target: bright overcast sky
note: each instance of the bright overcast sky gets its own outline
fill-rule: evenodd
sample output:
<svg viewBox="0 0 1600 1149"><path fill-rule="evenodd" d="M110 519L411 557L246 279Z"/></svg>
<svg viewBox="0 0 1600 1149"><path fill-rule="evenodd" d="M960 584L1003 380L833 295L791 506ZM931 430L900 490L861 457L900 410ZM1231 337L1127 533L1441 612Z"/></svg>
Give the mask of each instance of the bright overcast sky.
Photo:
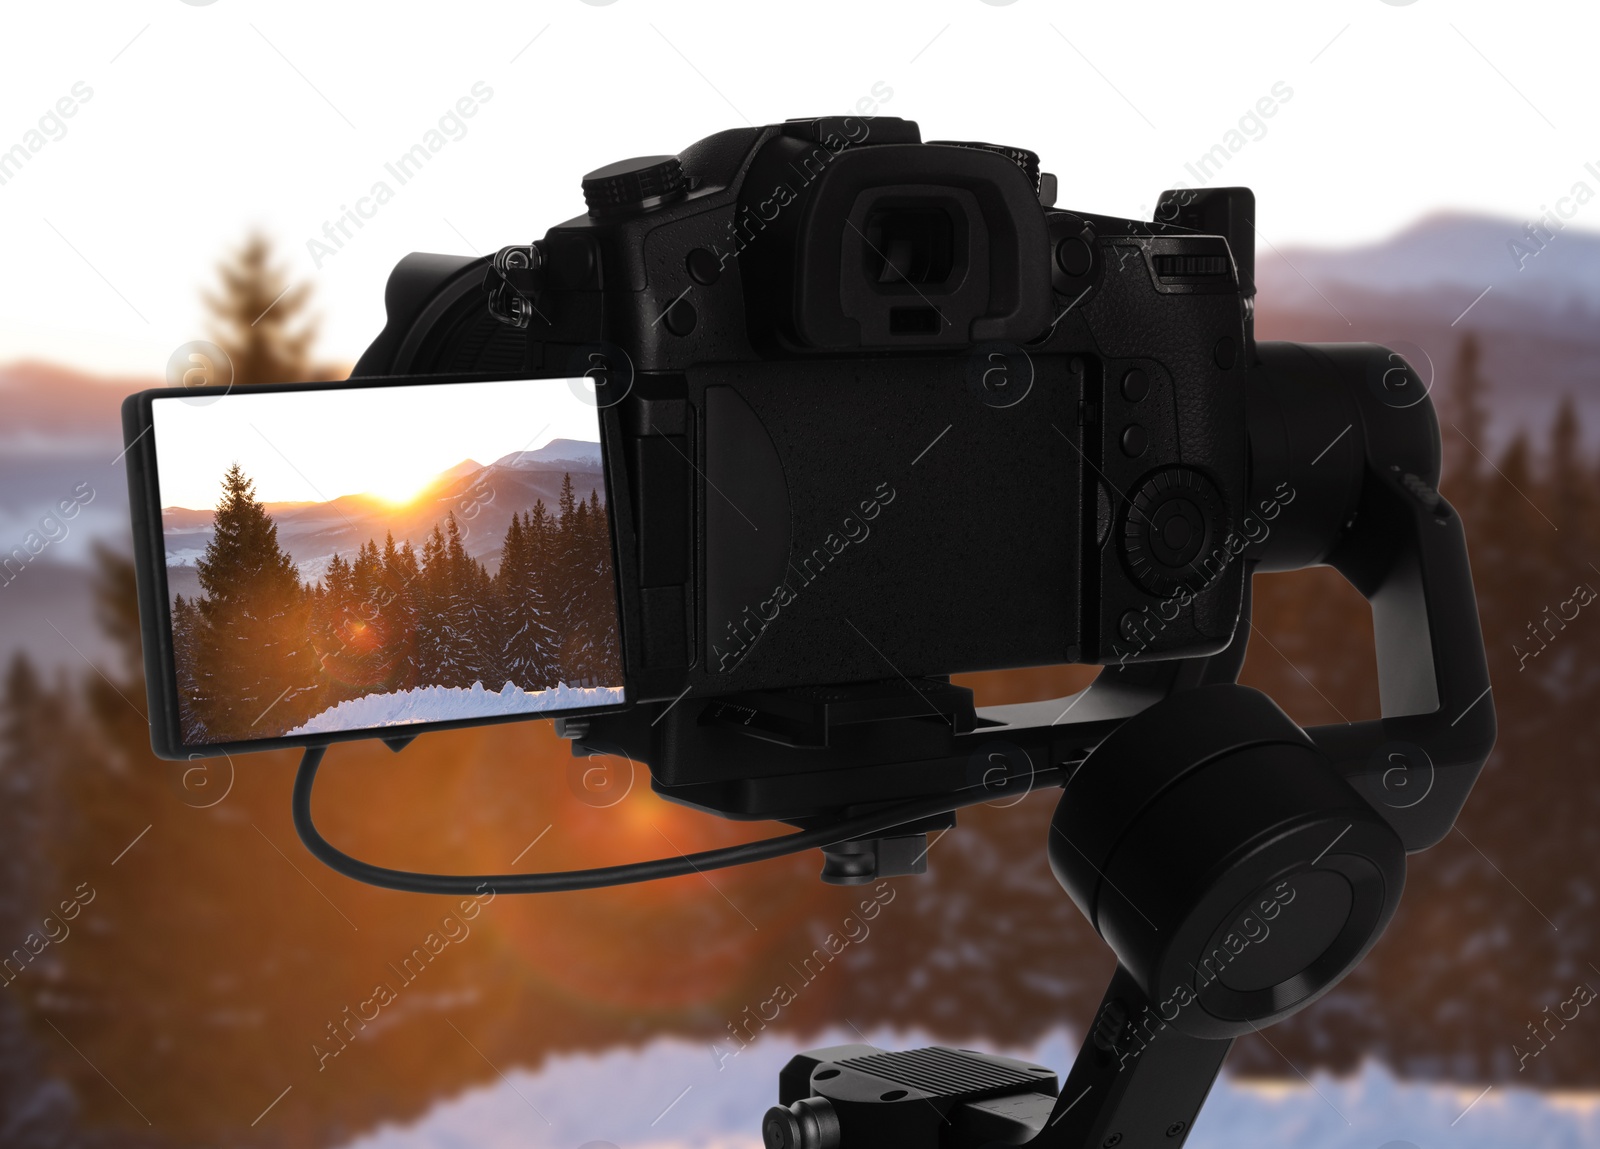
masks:
<svg viewBox="0 0 1600 1149"><path fill-rule="evenodd" d="M430 478L469 458L486 465L514 452L536 450L556 438L599 442L597 410L562 379L291 392L238 391L224 396L162 399L151 406L163 506L212 508L220 494L222 475L236 461L255 482L257 497L265 502L323 501L354 493L371 493L398 500L415 492Z"/></svg>
<svg viewBox="0 0 1600 1149"><path fill-rule="evenodd" d="M315 282L325 359L352 362L381 326L383 285L393 263L410 250L475 252L529 239L582 210L582 173L619 157L672 151L723 127L849 110L875 90L889 92L878 111L919 120L926 138L987 139L1032 147L1060 177L1062 204L1125 215L1146 215L1156 196L1269 96L1275 112L1230 160L1222 181L1256 188L1261 235L1270 242L1343 244L1380 237L1439 207L1458 207L1530 220L1600 161L1600 103L1592 92L1600 5L1377 0L1330 3L1197 3L1051 4L1038 0L940 0L916 5L824 0L786 6L709 0L673 6L636 0L337 5L306 0L103 0L99 3L9 3L0 19L0 151L18 142L62 101L74 114L49 126L50 140L0 188L0 361L34 355L93 369L159 376L175 347L206 334L197 298L220 254L254 224L276 237L295 275ZM319 268L306 244L385 176L384 164L409 149L464 99L474 112L424 169Z"/></svg>

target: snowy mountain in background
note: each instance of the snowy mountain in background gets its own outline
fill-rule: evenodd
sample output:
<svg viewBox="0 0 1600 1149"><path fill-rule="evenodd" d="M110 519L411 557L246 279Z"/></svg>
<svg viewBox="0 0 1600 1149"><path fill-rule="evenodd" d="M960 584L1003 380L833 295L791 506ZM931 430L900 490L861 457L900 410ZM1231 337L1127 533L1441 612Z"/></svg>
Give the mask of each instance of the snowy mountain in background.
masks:
<svg viewBox="0 0 1600 1149"><path fill-rule="evenodd" d="M539 500L556 517L563 478L570 474L577 497L587 499L593 491L604 505L606 498L599 444L557 438L537 450L511 454L485 467L468 458L434 477L412 501L398 506L367 494L344 495L324 503L267 503L267 508L277 525L280 544L293 556L303 580L319 580L335 552L350 559L368 538L382 545L386 533L392 532L398 546L408 540L419 550L434 526L455 514L468 554L484 562L492 574L498 566L499 550L512 515L531 509ZM162 513L170 595L193 596L198 590L198 575L193 563L204 551L213 531L211 510L167 506Z"/></svg>
<svg viewBox="0 0 1600 1149"><path fill-rule="evenodd" d="M1600 448L1600 233L1585 229L1600 226L1600 201L1582 208L1561 227L1453 212L1433 214L1381 241L1347 249L1272 246L1263 239L1257 245L1256 331L1259 339L1313 342L1376 341L1410 358L1427 381L1440 381L1446 394L1464 340L1470 335L1478 342L1491 419L1483 450L1494 455L1521 431L1542 444L1563 401L1574 401L1589 448Z"/></svg>
<svg viewBox="0 0 1600 1149"><path fill-rule="evenodd" d="M1451 294L1452 298L1464 292L1463 307L1487 287L1500 297L1534 307L1600 313L1600 232L1579 230L1579 225L1600 226L1600 204L1589 221L1580 214L1561 226L1450 212L1432 214L1389 238L1370 244L1343 249L1286 248L1279 252L1264 244L1257 249L1259 287L1285 306L1313 306L1323 294L1342 290L1379 295Z"/></svg>
<svg viewBox="0 0 1600 1149"><path fill-rule="evenodd" d="M454 479L475 473L483 468L482 464L471 459L467 459L439 474L438 479Z"/></svg>
<svg viewBox="0 0 1600 1149"><path fill-rule="evenodd" d="M558 438L535 450L518 452L507 455L496 461L494 466L517 469L535 469L558 465L569 465L597 471L601 468L601 450L600 443Z"/></svg>
<svg viewBox="0 0 1600 1149"><path fill-rule="evenodd" d="M719 1065L714 1049L673 1039L596 1055L552 1058L538 1072L511 1069L498 1080L438 1104L422 1118L406 1126L388 1125L344 1143L341 1149L566 1149L578 1146L612 1149L760 1149L760 1118L776 1098L778 1071L800 1050L867 1040L857 1032L840 1031L800 1044L766 1035ZM1217 1082L1186 1143L1188 1149L1426 1149L1447 1145L1454 1149L1579 1149L1600 1144L1600 1094L1543 1095L1530 1090L1465 1088L1408 1083L1370 1062L1347 1079L1316 1072L1310 1081L1258 1083L1225 1075ZM1065 1072L1076 1053L1076 1042L1059 1033L1030 1050L1003 1052ZM870 1039L884 1049L908 1048L927 1043L914 1035L878 1033Z"/></svg>

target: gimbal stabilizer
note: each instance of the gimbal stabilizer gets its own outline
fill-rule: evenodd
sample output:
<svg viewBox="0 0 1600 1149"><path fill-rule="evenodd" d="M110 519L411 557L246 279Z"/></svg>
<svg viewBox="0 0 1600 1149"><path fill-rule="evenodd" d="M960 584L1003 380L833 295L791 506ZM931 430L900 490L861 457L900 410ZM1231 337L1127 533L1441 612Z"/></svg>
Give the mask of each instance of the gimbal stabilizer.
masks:
<svg viewBox="0 0 1600 1149"><path fill-rule="evenodd" d="M978 754L1016 785L1036 763L1070 769L1049 836L1049 855L1057 878L1119 957L1119 967L1066 1082L1029 1063L945 1048L886 1054L856 1045L811 1051L789 1062L763 1132L772 1149L1025 1144L1043 1149L1150 1148L1182 1144L1235 1037L1270 1025L1311 1004L1363 958L1393 915L1404 881L1405 854L1430 847L1448 833L1495 739L1495 720L1461 523L1437 491L1439 430L1417 379L1376 348L1261 343L1249 396L1254 506L1273 507L1269 537L1245 555L1256 572L1328 563L1372 603L1383 717L1376 720L1301 730L1261 693L1235 684L1249 629L1243 622L1231 647L1210 658L1108 670L1072 699L983 709L945 733L947 752L914 764L918 769L957 769ZM1270 492L1293 490L1287 505Z"/></svg>
<svg viewBox="0 0 1600 1149"><path fill-rule="evenodd" d="M660 864L561 874L454 877L399 874L355 861L328 844L310 822L310 789L321 750L311 750L296 791L297 827L315 855L338 870L375 884L449 892L485 883L507 892L589 887L707 869L822 845L826 880L847 883L924 870L926 830L951 824L950 806L996 800L1051 783L1063 788L1047 845L1057 879L1117 954L1120 964L1067 1081L1020 1061L942 1048L886 1055L859 1045L812 1051L790 1062L764 1129L768 1146L825 1149L877 1146L1181 1146L1235 1037L1271 1025L1315 1001L1363 958L1394 914L1409 853L1434 845L1450 830L1495 740L1495 719L1461 521L1435 490L1440 467L1438 423L1418 377L1388 351L1368 345L1261 344L1248 386L1253 506L1265 527L1241 556L1253 572L1333 565L1373 606L1382 718L1302 730L1263 694L1236 684L1249 632L1249 593L1233 644L1212 657L1107 667L1088 689L1067 699L974 709L970 692L938 679L778 691L563 724L580 754L621 748L652 763L657 789L677 800L745 818L802 805L842 815L781 839ZM1130 645L1161 617L1159 609L1124 626Z"/></svg>
<svg viewBox="0 0 1600 1149"><path fill-rule="evenodd" d="M364 359L360 374L482 368L480 273L485 271L496 317L529 335L507 354L547 366L633 316L635 354L647 364L622 416L605 415L618 521L643 572L665 536L675 551L671 588L640 574L642 694L627 711L556 721L578 754L619 753L648 764L658 794L726 817L788 821L795 834L683 858L567 873L441 876L386 870L343 855L311 823L311 788L323 749L308 750L295 791L296 829L318 859L359 881L419 892L540 892L642 881L823 848L825 881L862 882L925 870L928 831L952 825L954 809L1054 785L1063 790L1047 842L1056 877L1115 953L1120 965L1066 1082L1028 1063L945 1048L886 1054L859 1045L812 1051L789 1063L763 1133L771 1149L1174 1147L1183 1143L1233 1040L1307 1007L1361 961L1394 915L1409 853L1434 845L1450 830L1495 740L1495 719L1462 526L1438 491L1441 438L1424 383L1400 357L1376 345L1255 343L1250 332L1254 200L1244 188L1166 194L1153 224L1060 213L1031 153L985 145L920 145L913 126L886 121L806 188L815 213L781 215L782 234L752 248L745 292L716 295L702 235L697 214L743 210L735 193L771 147L811 147L824 120L715 136L677 159L653 157L594 172L590 217L553 230L545 247L509 248L489 262L411 256L390 281L390 326ZM1033 313L962 322L1053 354L1048 399L1079 395L1080 438L1119 443L1102 461L1056 429L1081 460L1082 517L1040 522L1039 533L1075 534L1071 559L1031 573L1071 570L1052 632L1092 635L1102 675L1072 698L980 709L943 676L869 681L823 641L788 645L847 684L809 686L787 662L724 692L705 667L723 616L706 606L700 666L686 669L683 622L696 602L726 604L745 554L723 544L722 503L707 496L699 530L668 481L689 490L695 450L712 474L747 478L752 514L779 526L761 539L788 540L790 485L827 488L828 451L874 421L853 411L823 425L819 395L860 395L859 410L932 381L955 395L958 371L932 353L966 349L964 331L895 320L883 275L912 275L888 257L867 288L811 256L879 250L840 238L849 195L885 196L883 232L939 263L950 236L985 234L1016 249L995 265L1056 301L1056 321L1039 337ZM1382 718L1301 730L1265 695L1237 684L1251 625L1248 576L1229 644L1238 562L1247 574L1331 565L1371 603ZM1177 424L1207 427L1217 475L1238 474L1234 514L1192 463L1143 469L1144 430L1123 424L1149 385L1131 361L1161 342L1184 368L1170 394ZM703 286L706 307L785 305L749 348L733 319L705 335L670 297L681 273ZM926 159L949 186L909 207L878 186ZM869 358L843 359L833 293L842 281ZM966 308L959 275L923 270L919 293ZM975 460L938 491L952 501L994 470ZM642 289L646 265L626 262L661 238L666 257L648 265L667 299ZM767 406L768 430L725 402L737 388ZM1058 474L1037 442L1017 489ZM886 608L906 642L939 621ZM1077 354L1119 364L1088 390ZM705 589L686 580L688 538L707 569ZM997 502L974 498L962 522L977 529ZM1013 601L1004 641L1031 640ZM968 665L1000 665L989 648L971 648ZM997 279L989 300L1014 301L1010 280ZM940 506L929 504L920 541L932 538ZM776 468L775 425L794 470ZM962 224L947 234L925 226L933 216ZM1036 266L1021 235L1050 255ZM1106 474L1129 467L1132 490Z"/></svg>

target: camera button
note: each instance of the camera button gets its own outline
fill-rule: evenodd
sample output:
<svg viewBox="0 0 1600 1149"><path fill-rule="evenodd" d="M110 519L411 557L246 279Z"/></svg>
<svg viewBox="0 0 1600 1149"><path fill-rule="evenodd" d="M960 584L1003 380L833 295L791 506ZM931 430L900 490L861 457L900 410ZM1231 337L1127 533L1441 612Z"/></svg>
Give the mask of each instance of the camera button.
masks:
<svg viewBox="0 0 1600 1149"><path fill-rule="evenodd" d="M1063 273L1074 278L1081 278L1089 273L1093 264L1093 252L1089 245L1080 236L1068 236L1060 241L1056 250L1056 260Z"/></svg>
<svg viewBox="0 0 1600 1149"><path fill-rule="evenodd" d="M1131 458L1138 458L1144 454L1148 446L1148 435L1144 428L1137 424L1131 424L1123 430L1120 440L1121 450Z"/></svg>
<svg viewBox="0 0 1600 1149"><path fill-rule="evenodd" d="M697 313L694 307L681 297L670 305L664 315L665 326L673 335L681 337L689 335L697 324Z"/></svg>
<svg viewBox="0 0 1600 1149"><path fill-rule="evenodd" d="M698 283L705 286L713 285L718 279L722 270L720 260L705 248L695 248L689 252L686 258L686 268L693 279Z"/></svg>
<svg viewBox="0 0 1600 1149"><path fill-rule="evenodd" d="M1121 385L1121 393L1128 402L1137 403L1141 401L1148 395L1150 388L1150 382L1148 374L1140 368L1132 368L1124 375Z"/></svg>

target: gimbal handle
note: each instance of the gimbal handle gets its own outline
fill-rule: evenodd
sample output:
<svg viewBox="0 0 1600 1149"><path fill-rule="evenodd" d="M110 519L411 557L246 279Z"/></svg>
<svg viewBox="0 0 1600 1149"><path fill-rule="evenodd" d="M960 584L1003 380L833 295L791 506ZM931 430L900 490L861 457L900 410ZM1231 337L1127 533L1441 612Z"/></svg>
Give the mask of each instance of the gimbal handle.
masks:
<svg viewBox="0 0 1600 1149"><path fill-rule="evenodd" d="M1326 564L1338 570L1372 605L1382 718L1308 729L1308 733L1361 795L1387 818L1411 853L1434 845L1449 832L1495 741L1496 719L1461 518L1438 493L1440 442L1438 423L1421 378L1400 356L1376 345L1258 343L1258 360L1248 383L1253 506L1284 484L1297 493L1258 551L1245 554L1266 571Z"/></svg>
<svg viewBox="0 0 1600 1149"><path fill-rule="evenodd" d="M1031 1149L1090 1149L1111 1143L1129 1149L1154 1149L1183 1144L1233 1044L1231 1040L1204 1040L1187 1035L1171 1026L1151 1026L1147 1020L1156 1016L1145 1009L1146 998L1132 975L1119 966L1107 990L1090 1031L1042 1129L1024 1144Z"/></svg>

